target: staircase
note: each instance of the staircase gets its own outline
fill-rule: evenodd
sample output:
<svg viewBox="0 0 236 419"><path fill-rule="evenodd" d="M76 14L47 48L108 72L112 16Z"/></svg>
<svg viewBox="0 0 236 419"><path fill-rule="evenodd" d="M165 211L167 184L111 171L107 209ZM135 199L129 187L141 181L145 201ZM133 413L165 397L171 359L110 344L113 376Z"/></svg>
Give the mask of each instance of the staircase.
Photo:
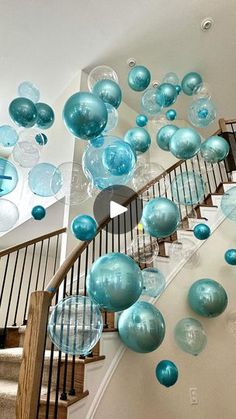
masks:
<svg viewBox="0 0 236 419"><path fill-rule="evenodd" d="M135 227L131 232L118 235L108 233L108 224L114 230L114 220L106 219L94 239L75 248L62 265L58 269L58 255L59 237L65 231L51 233L50 239L57 237L54 247L54 261L51 275L47 275L50 243L45 249L42 244L50 237L42 237L33 242L27 242L17 247L0 252L0 257L3 262L1 285L1 302L8 302L0 306L1 326L0 375L0 419L19 419L57 419L91 418L94 410L116 364L112 359L116 356L117 362L125 349L118 339L115 325L116 321L113 314L104 312L104 331L101 341L88 357L70 357L57 350L47 337L47 319L51 308L61 296L86 293L86 278L89 267L99 256L112 251L123 252L130 255L132 241L142 233ZM177 232L170 237L163 240L157 240L159 247L159 256L152 261L152 266L156 266L165 274L167 287L186 262L193 264L197 249L204 243L195 239L192 232L194 225L203 222L207 222L213 231L224 219L219 210L219 204L223 193L235 185L227 167L227 162L211 165L204 163L198 157L188 161L180 161L140 190L139 195L143 202L160 195L161 190L162 195L172 199L172 189L168 186L177 175L184 172L199 171L207 184L204 199L197 207L180 205L181 225ZM135 198L130 202L125 203L130 210L118 217L118 222L125 222L126 213L130 213L135 221L136 213L136 203ZM221 120L222 130L218 131L218 136L227 131ZM156 239L150 238L146 245L151 247ZM149 262L143 262L141 268L149 266ZM228 125L233 128L234 121L229 121ZM26 262L30 253L30 262ZM14 413L17 405L17 417ZM40 266L44 260L44 267Z"/></svg>

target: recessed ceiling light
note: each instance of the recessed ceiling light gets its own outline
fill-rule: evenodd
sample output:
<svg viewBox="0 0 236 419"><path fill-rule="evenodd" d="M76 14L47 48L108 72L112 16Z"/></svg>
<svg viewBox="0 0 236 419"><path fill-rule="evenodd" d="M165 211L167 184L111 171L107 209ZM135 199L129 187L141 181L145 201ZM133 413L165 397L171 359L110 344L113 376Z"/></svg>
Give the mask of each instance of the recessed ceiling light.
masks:
<svg viewBox="0 0 236 419"><path fill-rule="evenodd" d="M201 27L202 31L207 31L211 29L213 25L214 21L213 18L209 17L206 17L208 18L203 19L201 23Z"/></svg>
<svg viewBox="0 0 236 419"><path fill-rule="evenodd" d="M135 66L136 64L136 60L133 58L129 58L127 61L127 65L131 68Z"/></svg>

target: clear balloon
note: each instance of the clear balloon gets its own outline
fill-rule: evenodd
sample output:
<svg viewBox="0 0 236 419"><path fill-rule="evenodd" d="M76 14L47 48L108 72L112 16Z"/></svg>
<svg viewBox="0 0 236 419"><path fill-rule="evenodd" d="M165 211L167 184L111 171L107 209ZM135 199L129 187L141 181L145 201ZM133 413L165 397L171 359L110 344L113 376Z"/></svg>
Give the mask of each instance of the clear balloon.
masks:
<svg viewBox="0 0 236 419"><path fill-rule="evenodd" d="M138 116L137 114L136 121L137 126L142 127L146 126L148 122L148 120L147 116L143 114L139 114Z"/></svg>
<svg viewBox="0 0 236 419"><path fill-rule="evenodd" d="M30 100L26 98L21 97L15 99L10 103L9 108L9 113L11 118L14 123L18 125L26 128L30 128L35 125L37 118L37 110L35 104Z"/></svg>
<svg viewBox="0 0 236 419"><path fill-rule="evenodd" d="M159 382L166 387L170 387L174 385L178 379L178 370L176 366L172 361L166 360L161 360L163 361L159 362L156 368L156 377Z"/></svg>
<svg viewBox="0 0 236 419"><path fill-rule="evenodd" d="M189 159L195 156L199 152L201 145L201 138L197 131L191 128L179 128L174 134L171 138L169 144L169 148L172 154L179 159L183 159L184 160Z"/></svg>
<svg viewBox="0 0 236 419"><path fill-rule="evenodd" d="M15 161L16 162L21 166L25 168L30 168L36 165L38 162L40 158L40 150L36 138L38 134L37 131L33 130L24 130L19 134L19 139L13 150L13 157Z"/></svg>
<svg viewBox="0 0 236 419"><path fill-rule="evenodd" d="M30 100L34 103L36 103L38 102L40 98L40 94L39 90L32 82L28 81L23 81L18 87L18 94L21 98L22 97L26 98Z"/></svg>
<svg viewBox="0 0 236 419"><path fill-rule="evenodd" d="M211 279L201 279L193 283L188 293L188 302L192 310L199 315L207 318L216 317L223 313L227 306L228 302L228 298L226 293L223 287L217 282Z"/></svg>
<svg viewBox="0 0 236 419"><path fill-rule="evenodd" d="M186 261L189 265L195 265L195 259L192 260L195 250L196 247L194 241L188 238L181 237L181 239L176 241L172 242L169 248L169 255L172 260L176 262L182 261L182 260Z"/></svg>
<svg viewBox="0 0 236 419"><path fill-rule="evenodd" d="M145 295L149 296L153 298L156 298L162 294L165 288L166 284L165 278L163 274L159 269L152 267L148 268L146 268L142 270L143 280L143 289L142 294Z"/></svg>
<svg viewBox="0 0 236 419"><path fill-rule="evenodd" d="M195 172L183 172L176 176L176 177L171 184L172 195L175 202L177 202L183 205L188 205L186 206L194 205L200 203L204 199L205 191L205 184L203 179L201 175L200 175Z"/></svg>
<svg viewBox="0 0 236 419"><path fill-rule="evenodd" d="M164 83L157 87L156 100L157 104L162 107L168 107L175 103L178 94L177 93L175 86L169 83Z"/></svg>
<svg viewBox="0 0 236 419"><path fill-rule="evenodd" d="M107 123L105 127L103 132L107 134L116 128L118 123L118 113L117 109L108 103L105 103L108 115ZM96 139L95 137L95 140L91 140L91 141L95 141ZM102 137L97 137L100 138Z"/></svg>
<svg viewBox="0 0 236 419"><path fill-rule="evenodd" d="M150 118L156 115L161 112L162 108L156 101L157 89L153 87L149 88L143 93L141 100L141 106L142 112Z"/></svg>
<svg viewBox="0 0 236 419"><path fill-rule="evenodd" d="M5 147L13 147L17 142L19 137L17 131L12 127L8 125L4 125L0 126L0 146Z"/></svg>
<svg viewBox="0 0 236 419"><path fill-rule="evenodd" d="M113 312L123 311L135 303L141 294L143 286L143 281L141 269L139 267L129 256L121 253L109 253L97 259L93 264L86 280L87 282L87 289L90 296L102 309Z"/></svg>
<svg viewBox="0 0 236 419"><path fill-rule="evenodd" d="M2 198L0 200L0 233L8 231L15 226L19 218L19 211L16 205L12 202L6 199ZM0 184L1 186L1 181Z"/></svg>
<svg viewBox="0 0 236 419"><path fill-rule="evenodd" d="M91 70L91 71L88 76L88 87L91 92L93 88L96 83L101 80L108 79L113 81L117 83L119 83L118 77L116 72L111 67L104 65L100 65L102 66L98 66Z"/></svg>
<svg viewBox="0 0 236 419"><path fill-rule="evenodd" d="M138 161L136 167L133 177L132 182L133 187L137 192L143 188L146 184L158 177L159 181L157 191L155 191L155 186L154 189L150 188L142 193L141 197L144 201L148 201L152 198L155 198L155 194L162 196L163 194L164 196L170 185L168 175L163 166L159 165L158 163L152 162L146 162Z"/></svg>
<svg viewBox="0 0 236 419"><path fill-rule="evenodd" d="M148 353L157 349L161 344L165 336L165 324L164 319L160 311L153 305L147 302L142 301L138 301L127 310L122 313L119 319L118 326L119 335L123 343L130 349L139 353Z"/></svg>
<svg viewBox="0 0 236 419"><path fill-rule="evenodd" d="M204 160L209 163L213 163L213 164L221 161L225 159L227 156L229 152L229 145L227 141L223 138L215 135L210 137L204 141L201 145L200 153Z"/></svg>
<svg viewBox="0 0 236 419"><path fill-rule="evenodd" d="M192 355L196 356L203 351L207 343L207 337L202 325L198 320L191 318L184 318L177 323L175 327L174 336L175 336L175 340L180 349Z"/></svg>
<svg viewBox="0 0 236 419"><path fill-rule="evenodd" d="M85 356L88 355L99 340L102 334L103 326L103 321L102 316L97 305L87 297L79 295L80 296L71 296L59 302L54 308L49 319L48 328L48 333L50 338L57 348L64 353L71 355L81 355Z"/></svg>
<svg viewBox="0 0 236 419"><path fill-rule="evenodd" d="M236 187L232 187L224 193L223 197L222 197L220 206L223 213L228 219L232 221L236 221Z"/></svg>
<svg viewBox="0 0 236 419"><path fill-rule="evenodd" d="M193 93L194 95L197 99L201 98L210 99L211 97L211 90L209 84L205 82L202 82L201 84L197 86Z"/></svg>
<svg viewBox="0 0 236 419"><path fill-rule="evenodd" d="M204 98L200 98L198 99L193 101L191 105L189 106L188 111L188 118L191 124L195 126L196 127L203 128L208 126L212 123L213 123L216 118L216 108L213 102L209 99Z"/></svg>
<svg viewBox="0 0 236 419"><path fill-rule="evenodd" d="M201 75L195 72L190 72L185 75L182 81L181 85L183 92L187 95L192 96L197 90L201 85L203 81Z"/></svg>
<svg viewBox="0 0 236 419"><path fill-rule="evenodd" d="M130 145L137 154L137 155L145 152L150 148L151 142L151 138L148 132L145 128L137 127L136 127L127 131L124 136L124 141L130 144Z"/></svg>
<svg viewBox="0 0 236 419"><path fill-rule="evenodd" d="M83 241L87 241L91 240L95 237L97 230L97 226L96 222L91 216L87 215L77 215L72 221L71 226L71 230L76 239Z"/></svg>
<svg viewBox="0 0 236 419"><path fill-rule="evenodd" d="M236 265L236 249L228 249L225 253L224 257L226 262L230 265Z"/></svg>
<svg viewBox="0 0 236 419"><path fill-rule="evenodd" d="M39 102L34 106L36 106L37 112L37 117L36 124L38 128L43 129L47 129L51 127L53 125L55 118L54 112L52 108L48 105L45 103Z"/></svg>
<svg viewBox="0 0 236 419"><path fill-rule="evenodd" d="M139 264L150 264L157 258L159 251L159 246L157 241L146 234L144 234L140 231L138 235L132 240L130 247L130 253L133 259Z"/></svg>
<svg viewBox="0 0 236 419"><path fill-rule="evenodd" d="M36 220L41 220L45 217L46 213L46 211L44 207L40 205L36 205L38 206L33 207L31 213L32 217Z"/></svg>
<svg viewBox="0 0 236 419"><path fill-rule="evenodd" d="M164 77L162 81L162 83L167 83L171 84L175 86L179 85L180 81L178 76L177 74L173 72L168 72L170 73L167 73Z"/></svg>
<svg viewBox="0 0 236 419"><path fill-rule="evenodd" d="M9 161L7 159L1 158L0 159L0 197L1 197L8 194L13 191L16 187L18 182L18 175L17 170L13 164Z"/></svg>
<svg viewBox="0 0 236 419"><path fill-rule="evenodd" d="M117 109L119 106L121 102L122 98L122 92L119 85L115 82L112 80L107 79L103 79L96 82L97 83L93 86L92 93L96 96L103 100L103 102L108 103Z"/></svg>
<svg viewBox="0 0 236 419"><path fill-rule="evenodd" d="M144 229L145 233L147 233L154 237L162 238L167 237L174 233L178 226L180 219L179 211L177 205L169 199L160 197L150 200L145 206L143 210L142 218L142 222Z"/></svg>
<svg viewBox="0 0 236 419"><path fill-rule="evenodd" d="M30 171L28 175L28 184L31 191L36 195L44 197L48 197L52 196L59 191L60 186L61 182L61 175L60 170L53 165L49 163L40 163L33 167ZM52 189L52 180L58 185L58 189L56 191ZM59 181L55 182L55 177L57 177Z"/></svg>
<svg viewBox="0 0 236 419"><path fill-rule="evenodd" d="M210 237L211 231L210 227L207 224L201 223L199 224L198 224L194 227L193 232L195 237L200 240L205 240Z"/></svg>
<svg viewBox="0 0 236 419"><path fill-rule="evenodd" d="M128 78L128 83L130 88L135 91L143 91L147 88L150 83L151 79L151 74L149 70L146 67L142 66L135 66L129 71Z"/></svg>
<svg viewBox="0 0 236 419"><path fill-rule="evenodd" d="M177 115L177 113L175 109L169 109L166 113L166 118L170 121L172 121L176 119Z"/></svg>
<svg viewBox="0 0 236 419"><path fill-rule="evenodd" d="M102 159L105 169L109 171L113 175L118 176L129 175L129 173L133 172L135 167L136 161L136 156L133 150L130 145L122 140L118 140L106 146L103 152Z"/></svg>
<svg viewBox="0 0 236 419"><path fill-rule="evenodd" d="M157 133L156 140L158 145L161 149L165 151L169 151L169 145L171 137L172 137L179 128L177 126L173 125L164 125Z"/></svg>

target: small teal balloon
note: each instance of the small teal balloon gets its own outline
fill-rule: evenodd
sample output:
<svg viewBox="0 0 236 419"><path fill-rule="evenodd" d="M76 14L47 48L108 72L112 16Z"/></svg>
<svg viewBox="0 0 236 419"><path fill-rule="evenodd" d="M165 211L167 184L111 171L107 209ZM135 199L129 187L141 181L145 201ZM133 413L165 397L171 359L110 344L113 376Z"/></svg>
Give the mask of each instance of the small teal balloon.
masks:
<svg viewBox="0 0 236 419"><path fill-rule="evenodd" d="M4 125L0 126L0 145L3 147L13 147L17 142L19 137L17 131L12 127L8 125Z"/></svg>
<svg viewBox="0 0 236 419"><path fill-rule="evenodd" d="M228 298L226 292L222 286L217 282L211 279L200 279L193 284L190 288L188 294L188 301L189 305L194 312L201 316L209 318L216 317L223 313L227 306L228 302Z"/></svg>
<svg viewBox="0 0 236 419"><path fill-rule="evenodd" d="M216 108L214 104L211 99L207 98L200 98L198 99L193 101L188 110L188 118L191 124L195 126L195 127L204 128L208 126L212 123L213 123L216 118Z"/></svg>
<svg viewBox="0 0 236 419"><path fill-rule="evenodd" d="M104 148L102 159L104 167L113 175L118 176L127 175L131 172L133 172L135 167L136 161L136 155L130 145L122 140L118 140Z"/></svg>
<svg viewBox="0 0 236 419"><path fill-rule="evenodd" d="M177 116L177 113L175 109L169 109L166 113L166 118L171 121L175 120Z"/></svg>
<svg viewBox="0 0 236 419"><path fill-rule="evenodd" d="M178 95L181 93L182 89L180 85L176 85L175 87Z"/></svg>
<svg viewBox="0 0 236 419"><path fill-rule="evenodd" d="M137 126L141 127L145 127L147 125L148 121L148 120L147 116L143 114L139 114L138 116L137 114L136 121Z"/></svg>
<svg viewBox="0 0 236 419"><path fill-rule="evenodd" d="M208 109L200 108L198 111L198 115L199 119L206 119L209 114L209 113Z"/></svg>
<svg viewBox="0 0 236 419"><path fill-rule="evenodd" d="M26 98L20 97L15 99L10 103L9 108L9 113L11 118L14 123L18 125L26 128L30 128L35 125L37 118L37 110L35 104L30 100Z"/></svg>
<svg viewBox="0 0 236 419"><path fill-rule="evenodd" d="M160 129L157 134L156 138L157 144L162 150L169 151L169 143L171 138L179 128L177 126L173 125L166 125Z"/></svg>
<svg viewBox="0 0 236 419"><path fill-rule="evenodd" d="M130 144L130 145L136 153L137 155L146 152L149 148L151 144L151 138L148 132L145 128L140 127L136 127L127 131L124 136L124 141Z"/></svg>
<svg viewBox="0 0 236 419"><path fill-rule="evenodd" d="M135 66L129 71L128 78L128 83L130 88L135 91L143 91L147 88L150 83L151 79L151 74L149 70L146 67L142 66Z"/></svg>
<svg viewBox="0 0 236 419"><path fill-rule="evenodd" d="M143 210L142 218L141 222L143 226L145 233L147 233L154 237L160 238L167 237L174 233L178 226L180 219L179 211L176 204L170 200L166 198L159 197L149 201L145 206Z"/></svg>
<svg viewBox="0 0 236 419"><path fill-rule="evenodd" d="M193 232L195 237L200 240L205 240L210 237L211 231L210 227L207 224L201 223L199 224L198 224L194 227Z"/></svg>
<svg viewBox="0 0 236 419"><path fill-rule="evenodd" d="M31 213L32 217L36 220L41 220L45 217L46 213L46 211L44 207L40 205L36 205L38 206L33 207Z"/></svg>
<svg viewBox="0 0 236 419"><path fill-rule="evenodd" d="M172 361L168 360L163 360L157 364L156 371L156 377L160 384L161 384L166 387L170 387L174 385L177 382L178 378L178 371L177 367Z"/></svg>
<svg viewBox="0 0 236 419"><path fill-rule="evenodd" d="M105 127L103 132L106 134L110 132L115 129L118 123L118 112L116 108L108 103L105 103L108 115L107 123ZM92 139L91 141L93 141Z"/></svg>
<svg viewBox="0 0 236 419"><path fill-rule="evenodd" d="M226 158L230 150L228 142L223 138L215 135L210 137L204 141L201 145L201 147L200 151L201 155L206 162L214 164L223 160Z"/></svg>
<svg viewBox="0 0 236 419"><path fill-rule="evenodd" d="M197 90L203 82L202 78L200 74L195 72L190 72L185 75L182 81L181 86L184 93L189 96L192 96Z"/></svg>
<svg viewBox="0 0 236 419"><path fill-rule="evenodd" d="M176 101L177 97L177 92L175 86L169 83L162 83L157 89L156 98L156 102L162 107L168 107L172 105Z"/></svg>
<svg viewBox="0 0 236 419"><path fill-rule="evenodd" d="M230 265L236 265L236 249L228 249L225 253L224 257L226 262Z"/></svg>
<svg viewBox="0 0 236 419"><path fill-rule="evenodd" d="M207 343L207 337L205 332L201 324L198 320L191 318L184 318L177 323L175 327L174 334L175 340L180 349L194 356L196 356L203 351Z"/></svg>
<svg viewBox="0 0 236 419"><path fill-rule="evenodd" d="M76 137L86 140L90 140L95 138L100 135L103 131L107 123L108 115L107 109L104 102L98 97L91 93L87 92L80 92L76 93L69 98L65 104L63 112L63 118L66 126L70 133Z"/></svg>
<svg viewBox="0 0 236 419"><path fill-rule="evenodd" d="M39 101L40 97L40 93L38 88L31 82L27 81L23 81L18 87L18 95L25 98L30 99L33 103L37 103Z"/></svg>
<svg viewBox="0 0 236 419"><path fill-rule="evenodd" d="M148 268L144 268L142 271L143 281L143 289L142 293L143 295L147 295L153 298L156 298L161 295L165 288L166 284L165 278L163 274L159 269L152 267Z"/></svg>
<svg viewBox="0 0 236 419"><path fill-rule="evenodd" d="M175 86L179 85L179 78L177 74L173 72L168 72L170 73L167 73L164 77L162 81L162 83L169 83Z"/></svg>
<svg viewBox="0 0 236 419"><path fill-rule="evenodd" d="M71 230L76 239L83 241L87 241L91 240L95 237L97 230L97 226L96 222L91 216L87 215L79 215L74 218L71 223Z"/></svg>
<svg viewBox="0 0 236 419"><path fill-rule="evenodd" d="M232 221L236 221L236 187L232 187L224 193L223 197L222 197L220 206L223 213L228 219Z"/></svg>
<svg viewBox="0 0 236 419"><path fill-rule="evenodd" d="M94 302L95 301L102 309L113 312L116 312L124 310L133 305L137 300L141 294L143 286L143 281L141 269L139 267L130 257L122 253L109 253L100 257L93 263L86 281L88 293Z"/></svg>
<svg viewBox="0 0 236 419"><path fill-rule="evenodd" d="M199 152L201 145L201 137L197 131L191 128L180 128L171 138L169 144L169 148L172 154L179 159L187 160L195 156Z"/></svg>
<svg viewBox="0 0 236 419"><path fill-rule="evenodd" d="M34 106L36 106L37 112L37 117L36 124L38 128L43 129L47 129L51 127L53 125L55 118L54 112L52 108L48 105L45 103L39 102Z"/></svg>
<svg viewBox="0 0 236 419"><path fill-rule="evenodd" d="M173 199L176 202L180 203L181 205L185 205L190 206L195 205L203 201L205 193L205 184L203 179L200 175L195 172L183 172L178 175L174 179L171 184L171 188Z"/></svg>
<svg viewBox="0 0 236 419"><path fill-rule="evenodd" d="M28 175L28 184L31 191L35 194L39 196L46 197L54 196L60 189L63 183L61 174L60 170L53 165L49 163L39 163L33 167L30 171ZM55 188L52 187L54 184L57 185ZM51 184L53 179L53 185Z"/></svg>
<svg viewBox="0 0 236 419"><path fill-rule="evenodd" d="M114 81L110 79L104 79L97 81L93 87L92 92L93 94L103 100L103 102L108 103L117 109L119 106L121 102L122 98L122 93L119 85Z"/></svg>
<svg viewBox="0 0 236 419"><path fill-rule="evenodd" d="M0 197L1 197L8 194L13 191L16 187L18 183L19 177L18 179L18 174L17 170L13 164L9 161L7 159L1 158L0 159Z"/></svg>
<svg viewBox="0 0 236 419"><path fill-rule="evenodd" d="M162 111L162 106L159 105L156 100L157 94L157 89L152 87L149 87L143 94L141 100L141 109L144 114L151 118L155 116Z"/></svg>
<svg viewBox="0 0 236 419"><path fill-rule="evenodd" d="M103 146L104 144L104 140L106 137L105 138L102 134L101 136L97 137L94 139L89 141L89 144L94 147L97 148L99 148Z"/></svg>
<svg viewBox="0 0 236 419"><path fill-rule="evenodd" d="M36 143L41 146L45 146L48 142L48 140L47 136L43 133L38 133L37 135L36 133L35 139Z"/></svg>
<svg viewBox="0 0 236 419"><path fill-rule="evenodd" d="M118 326L119 335L123 343L130 349L139 353L148 353L157 349L163 341L165 336L165 324L164 319L160 311L153 305L147 302L142 301L138 301L122 313L119 319Z"/></svg>

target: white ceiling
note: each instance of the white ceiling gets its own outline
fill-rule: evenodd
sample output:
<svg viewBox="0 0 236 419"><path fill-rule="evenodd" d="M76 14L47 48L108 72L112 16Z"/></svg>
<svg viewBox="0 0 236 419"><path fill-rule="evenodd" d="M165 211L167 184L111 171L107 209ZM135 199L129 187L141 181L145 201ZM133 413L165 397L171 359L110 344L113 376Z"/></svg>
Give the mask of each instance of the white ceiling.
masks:
<svg viewBox="0 0 236 419"><path fill-rule="evenodd" d="M23 80L30 80L40 87L42 100L53 103L55 99L70 82L79 69L88 69L100 64L107 64L115 68L118 73L125 100L137 110L140 95L127 88L127 67L126 62L129 57L135 57L138 63L148 66L152 73L153 79L161 79L166 72L175 70L181 77L187 72L193 70L199 71L210 85L218 107L218 116L236 117L235 101L236 93L235 71L236 67L236 4L234 0L151 0L17 0L0 0L0 123L9 101L16 95L17 85ZM211 31L205 33L200 30L200 21L206 16L213 16L215 24Z"/></svg>

